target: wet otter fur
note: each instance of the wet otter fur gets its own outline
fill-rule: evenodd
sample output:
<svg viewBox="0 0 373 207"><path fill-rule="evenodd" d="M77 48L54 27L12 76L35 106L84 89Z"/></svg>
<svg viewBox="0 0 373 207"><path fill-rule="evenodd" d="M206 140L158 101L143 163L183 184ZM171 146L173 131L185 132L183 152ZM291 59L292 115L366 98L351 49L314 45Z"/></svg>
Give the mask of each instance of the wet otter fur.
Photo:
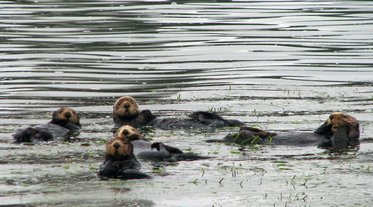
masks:
<svg viewBox="0 0 373 207"><path fill-rule="evenodd" d="M99 168L98 176L101 178L109 178L132 179L141 179L150 178L150 176L140 171L141 165L138 161L133 153L133 147L132 143L125 138L115 137L105 143L105 160L103 164Z"/></svg>
<svg viewBox="0 0 373 207"><path fill-rule="evenodd" d="M33 127L28 127L25 129L21 129L17 130L13 136L15 142L19 143L24 142L28 142L47 141L58 138L67 138L71 136L75 136L78 135L81 129L80 118L76 111L70 108L66 107L60 107L59 109L53 112L52 119L49 123L35 126Z"/></svg>
<svg viewBox="0 0 373 207"><path fill-rule="evenodd" d="M189 117L185 119L175 118L165 118L161 119L152 114L151 110L145 110L139 111L139 107L135 99L129 96L125 96L117 99L113 107L113 118L116 129L124 125L130 125L137 128L148 126L165 130L176 129L212 129L220 127L231 126L241 126L244 124L237 120L227 120L216 114L211 112L207 112L199 111L192 113Z"/></svg>
<svg viewBox="0 0 373 207"><path fill-rule="evenodd" d="M144 160L165 161L190 161L194 160L207 159L212 157L201 156L194 153L185 153L179 149L175 147L169 146L159 142L152 143L148 141L146 141L137 129L129 125L125 125L118 129L114 137L118 139L126 139L131 142L133 146L134 154L139 158Z"/></svg>
<svg viewBox="0 0 373 207"><path fill-rule="evenodd" d="M290 145L297 146L305 146L316 145L321 148L329 148L339 150L355 147L359 145L359 123L354 117L340 112L336 112L331 114L327 120L312 133L308 132L289 132L273 133L250 127L241 127L238 133L230 134L219 140L207 140L207 142L233 142L241 145L254 144Z"/></svg>

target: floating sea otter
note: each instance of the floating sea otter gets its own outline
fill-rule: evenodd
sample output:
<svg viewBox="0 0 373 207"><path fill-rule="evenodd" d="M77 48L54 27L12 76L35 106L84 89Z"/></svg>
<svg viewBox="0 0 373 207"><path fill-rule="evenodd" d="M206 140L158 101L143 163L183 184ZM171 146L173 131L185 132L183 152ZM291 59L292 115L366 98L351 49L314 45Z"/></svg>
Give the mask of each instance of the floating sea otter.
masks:
<svg viewBox="0 0 373 207"><path fill-rule="evenodd" d="M175 118L168 118L160 119L154 116L150 110L142 110L140 113L138 105L135 99L129 96L125 96L116 100L116 101L113 107L113 119L116 127L118 128L124 125L129 125L133 126L137 128L145 126L150 126L166 130L173 129L210 129L219 127L230 126L241 126L244 124L237 120L228 120L223 118L215 113L198 111L191 114L189 118L185 119Z"/></svg>
<svg viewBox="0 0 373 207"><path fill-rule="evenodd" d="M202 156L193 153L184 153L179 149L175 147L169 146L159 142L152 143L148 141L144 140L139 131L133 127L129 125L124 125L118 129L114 137L117 139L126 139L132 143L133 147L133 151L137 158L146 160L165 161L189 161L193 160L208 159L212 157Z"/></svg>
<svg viewBox="0 0 373 207"><path fill-rule="evenodd" d="M229 134L220 140L207 140L207 142L232 142L244 145L249 144L262 144L285 145L297 145L301 146L312 145L317 145L321 148L345 149L349 147L354 147L359 145L359 123L354 117L338 112L331 114L324 124L323 124L312 133L302 132L291 132L273 133L250 127L241 127L238 133Z"/></svg>
<svg viewBox="0 0 373 207"><path fill-rule="evenodd" d="M99 168L98 176L102 178L109 178L132 179L139 179L150 178L150 176L140 171L141 165L136 158L133 153L133 147L132 143L125 138L118 137L114 137L114 138L105 143L105 160L103 164Z"/></svg>
<svg viewBox="0 0 373 207"><path fill-rule="evenodd" d="M47 141L58 138L67 138L71 136L79 134L81 129L81 125L79 121L79 117L75 110L67 107L62 107L55 111L52 116L52 120L49 123L26 128L27 129L21 129L17 130L13 136L16 142L22 142Z"/></svg>

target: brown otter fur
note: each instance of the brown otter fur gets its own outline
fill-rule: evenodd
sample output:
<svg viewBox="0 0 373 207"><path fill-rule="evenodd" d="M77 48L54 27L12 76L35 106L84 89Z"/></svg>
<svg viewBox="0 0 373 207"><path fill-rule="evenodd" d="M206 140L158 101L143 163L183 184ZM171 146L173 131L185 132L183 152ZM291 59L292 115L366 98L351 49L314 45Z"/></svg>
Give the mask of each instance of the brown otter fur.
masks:
<svg viewBox="0 0 373 207"><path fill-rule="evenodd" d="M359 145L359 122L353 117L343 113L337 112L331 114L327 120L322 125L316 129L314 133L304 132L285 132L273 133L250 127L241 127L238 133L229 134L220 140L207 140L207 142L234 142L242 145L249 144L297 145L300 146L317 145L322 148L344 149L350 147L354 147Z"/></svg>
<svg viewBox="0 0 373 207"><path fill-rule="evenodd" d="M27 129L21 129L17 130L13 136L16 142L23 142L44 141L48 141L57 138L67 138L73 135L75 136L78 135L81 129L80 118L76 111L70 108L66 107L60 107L59 109L53 112L52 119L49 123L26 128Z"/></svg>
<svg viewBox="0 0 373 207"><path fill-rule="evenodd" d="M71 123L77 126L81 126L80 123L80 118L75 110L72 109L67 107L60 107L58 110L53 113L51 122L55 124L60 124L58 125L64 126L69 123Z"/></svg>
<svg viewBox="0 0 373 207"><path fill-rule="evenodd" d="M130 159L134 158L133 151L133 145L125 138L114 137L114 138L105 143L105 159L119 160Z"/></svg>
<svg viewBox="0 0 373 207"><path fill-rule="evenodd" d="M176 118L166 118L160 119L153 115L150 110L144 110L140 111L137 103L135 99L128 96L118 98L113 107L113 118L115 125L115 127L119 128L123 125L130 125L138 128L145 126L149 126L165 130L174 129L213 129L218 127L231 126L241 126L244 124L237 120L227 120L216 114L211 112L207 112L199 111L192 113L189 117L184 119Z"/></svg>
<svg viewBox="0 0 373 207"><path fill-rule="evenodd" d="M118 129L114 136L115 138L122 139L126 139L130 141L139 140L139 139L143 139L143 137L140 132L140 131L130 125L124 125Z"/></svg>
<svg viewBox="0 0 373 207"><path fill-rule="evenodd" d="M333 112L329 117L315 132L316 134L323 135L326 139L330 141L332 145L345 145L353 147L359 145L359 140L360 134L359 123L357 119L350 115L339 112Z"/></svg>
<svg viewBox="0 0 373 207"><path fill-rule="evenodd" d="M133 146L131 142L125 137L115 137L105 143L105 160L103 164L99 168L98 176L102 178L109 178L132 179L138 179L149 178L151 177L139 171L141 167L141 165L137 160L133 153Z"/></svg>
<svg viewBox="0 0 373 207"><path fill-rule="evenodd" d="M138 105L135 99L129 96L125 96L117 99L113 107L113 119L115 123L116 127L120 127L123 125L127 124L136 125L144 123L149 121L146 117L140 116L138 115L140 114Z"/></svg>

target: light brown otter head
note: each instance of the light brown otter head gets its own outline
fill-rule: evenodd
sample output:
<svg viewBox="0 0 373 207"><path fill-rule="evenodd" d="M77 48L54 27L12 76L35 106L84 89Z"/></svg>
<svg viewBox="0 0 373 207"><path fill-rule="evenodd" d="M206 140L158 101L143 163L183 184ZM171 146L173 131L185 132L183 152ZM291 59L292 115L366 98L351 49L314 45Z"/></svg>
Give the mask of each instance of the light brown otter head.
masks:
<svg viewBox="0 0 373 207"><path fill-rule="evenodd" d="M359 131L359 122L353 117L349 115L345 114L341 112L333 112L329 117L320 127L315 130L315 133L321 135L327 139L331 139L336 133L339 129L344 128L346 129L346 133L345 135L348 140L350 144L350 145L354 145L354 143L358 143L360 134Z"/></svg>
<svg viewBox="0 0 373 207"><path fill-rule="evenodd" d="M125 138L119 138L115 137L105 143L105 153L106 159L110 159L115 161L126 160L130 159L134 157L133 152L133 145Z"/></svg>
<svg viewBox="0 0 373 207"><path fill-rule="evenodd" d="M114 136L115 138L126 139L129 141L137 140L139 139L143 139L143 138L139 131L135 128L129 125L124 125L118 129Z"/></svg>
<svg viewBox="0 0 373 207"><path fill-rule="evenodd" d="M126 120L130 120L135 118L137 117L139 113L139 109L138 105L136 101L133 97L128 96L124 96L117 99L113 107L113 118L115 122Z"/></svg>
<svg viewBox="0 0 373 207"><path fill-rule="evenodd" d="M340 126L344 125L348 126L348 135L347 135L350 140L355 140L359 138L359 122L353 117L349 115L345 114L341 112L333 112L329 117L329 118L326 122L327 124L331 126L331 130L332 134L336 133L336 132L340 127Z"/></svg>
<svg viewBox="0 0 373 207"><path fill-rule="evenodd" d="M52 118L52 123L60 125L66 128L73 129L81 128L80 119L76 111L70 108L66 107L60 107L58 110L53 113Z"/></svg>

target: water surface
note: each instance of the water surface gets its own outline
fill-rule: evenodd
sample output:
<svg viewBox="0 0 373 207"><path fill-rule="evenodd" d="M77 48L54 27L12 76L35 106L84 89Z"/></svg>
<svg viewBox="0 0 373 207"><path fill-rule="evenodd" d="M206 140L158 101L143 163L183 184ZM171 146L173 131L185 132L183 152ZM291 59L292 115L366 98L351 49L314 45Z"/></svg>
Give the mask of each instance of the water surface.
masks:
<svg viewBox="0 0 373 207"><path fill-rule="evenodd" d="M17 204L40 206L268 206L370 206L373 202L372 169L372 145L369 141L373 134L373 89L373 1L137 1L80 1L38 0L0 1L0 161L2 170L0 176L0 203L4 205ZM142 109L150 109L160 116L184 116L195 109L217 111L225 117L243 120L248 124L270 130L287 130L312 131L334 111L345 111L360 120L362 144L359 151L340 155L327 153L315 147L291 147L271 146L250 148L240 151L238 146L208 144L203 141L208 138L219 138L237 129L223 129L208 133L185 131L172 132L156 130L148 135L152 139L206 155L215 155L216 159L192 162L183 162L160 165L143 161L143 171L153 175L153 180L141 181L99 180L95 174L103 156L103 144L111 135L112 122L111 117L112 106L116 99L124 95L135 96ZM39 145L19 145L12 143L11 134L18 128L48 122L53 111L60 106L69 106L79 111L84 130L74 142L57 141Z"/></svg>

